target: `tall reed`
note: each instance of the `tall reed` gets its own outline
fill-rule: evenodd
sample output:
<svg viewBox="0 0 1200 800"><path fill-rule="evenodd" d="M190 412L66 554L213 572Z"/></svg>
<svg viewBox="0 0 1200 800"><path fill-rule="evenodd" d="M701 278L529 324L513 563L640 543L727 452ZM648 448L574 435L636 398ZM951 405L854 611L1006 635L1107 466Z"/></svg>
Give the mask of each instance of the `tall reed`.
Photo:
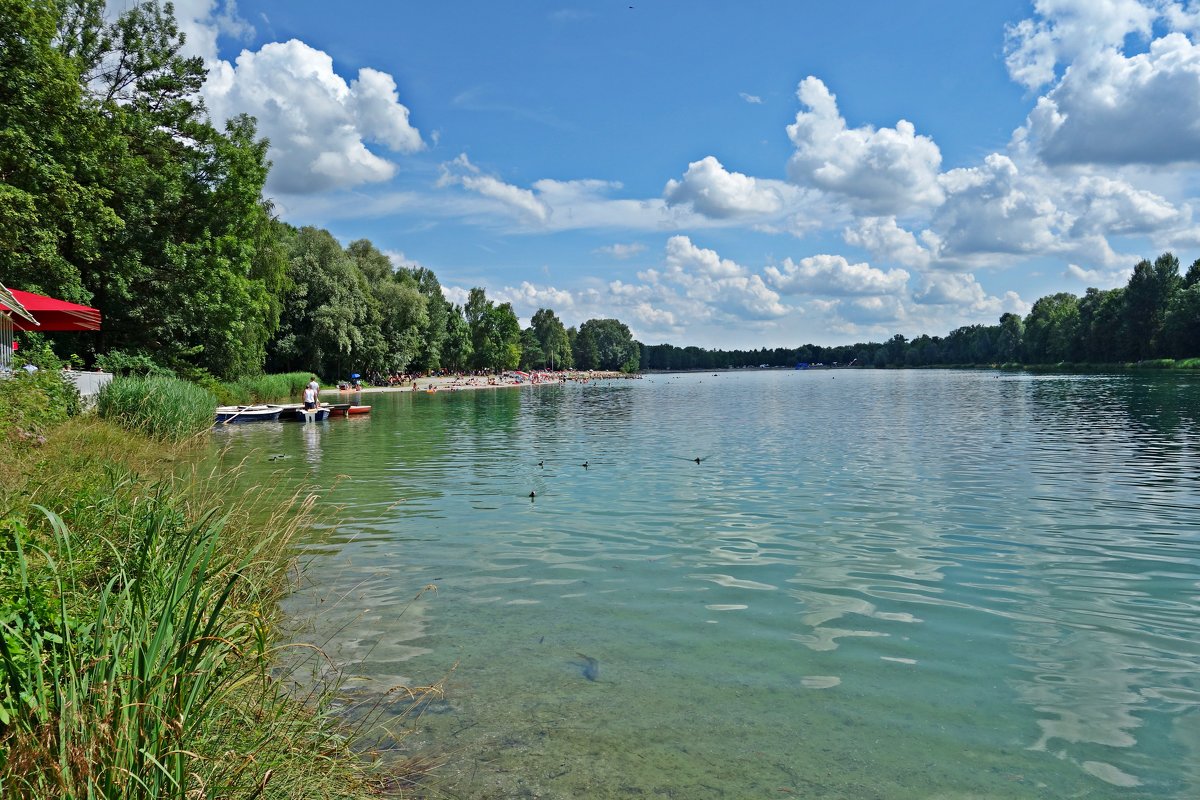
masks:
<svg viewBox="0 0 1200 800"><path fill-rule="evenodd" d="M308 705L295 701L273 677L275 608L289 581L291 539L312 518L314 496L299 494L283 499L265 489L237 491L229 474L188 472L151 483L94 459L73 465L82 474L56 490L57 473L32 479L17 496L0 489L0 798L364 797L368 791L364 770L339 723L324 712L328 697L314 696ZM71 443L76 451L109 439L90 428ZM22 507L21 496L55 499L63 515L41 505Z"/></svg>
<svg viewBox="0 0 1200 800"><path fill-rule="evenodd" d="M311 373L302 372L267 374L243 378L223 384L229 395L237 403L243 404L260 403L299 398L311 377Z"/></svg>
<svg viewBox="0 0 1200 800"><path fill-rule="evenodd" d="M97 399L97 411L101 417L112 420L123 427L155 439L176 442L183 441L212 426L217 399L208 391L196 385L174 377L146 377L128 376L115 378L101 390Z"/></svg>

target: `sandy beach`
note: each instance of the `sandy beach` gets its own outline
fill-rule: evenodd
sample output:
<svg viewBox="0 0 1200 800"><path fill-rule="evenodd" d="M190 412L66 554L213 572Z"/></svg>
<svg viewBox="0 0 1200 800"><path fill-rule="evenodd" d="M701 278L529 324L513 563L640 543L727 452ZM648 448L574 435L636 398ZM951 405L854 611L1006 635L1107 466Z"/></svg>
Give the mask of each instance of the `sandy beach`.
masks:
<svg viewBox="0 0 1200 800"><path fill-rule="evenodd" d="M496 376L442 376L422 377L415 379L418 392L432 392L511 388L525 386L540 386L557 384L564 380L582 383L601 380L618 379L633 379L639 376L617 372L595 371L565 371L548 373L549 377L535 383L528 379L518 380ZM358 394L389 392L413 392L412 380L402 385L388 386L365 386L360 390L322 387L321 394L342 396Z"/></svg>

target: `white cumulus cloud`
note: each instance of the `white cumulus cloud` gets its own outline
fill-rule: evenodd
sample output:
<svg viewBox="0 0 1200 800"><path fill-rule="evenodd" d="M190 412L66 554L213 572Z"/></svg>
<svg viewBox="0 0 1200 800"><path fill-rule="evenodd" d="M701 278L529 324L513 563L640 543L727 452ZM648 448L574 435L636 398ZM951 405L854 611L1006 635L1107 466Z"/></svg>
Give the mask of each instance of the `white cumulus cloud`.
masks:
<svg viewBox="0 0 1200 800"><path fill-rule="evenodd" d="M902 213L916 208L934 206L942 202L943 196L937 177L941 161L940 150L930 137L917 135L911 123L902 119L892 128L877 129L869 125L851 129L839 113L835 97L819 78L810 76L800 83L797 95L807 109L799 112L787 132L796 149L788 164L788 173L793 182L836 194L869 213L880 215Z"/></svg>
<svg viewBox="0 0 1200 800"><path fill-rule="evenodd" d="M423 147L419 132L408 123L408 109L399 103L394 82L387 74L364 68L350 85L335 72L331 56L295 39L283 43L269 43L256 52L243 51L232 66L224 61L212 66L204 94L215 119L224 119L238 113L248 113L258 118L260 134L270 139L269 157L273 163L268 185L274 191L302 194L386 180L394 176L395 164L367 148L368 141L400 153L411 153Z"/></svg>
<svg viewBox="0 0 1200 800"><path fill-rule="evenodd" d="M662 283L674 286L690 299L704 304L710 309L739 318L767 319L788 313L789 309L782 303L779 294L766 285L761 277L729 259L723 259L713 250L698 247L686 236L673 236L667 242L664 272L650 270L638 275L652 284Z"/></svg>
<svg viewBox="0 0 1200 800"><path fill-rule="evenodd" d="M1120 47L1128 35L1135 34L1145 37L1150 34L1156 15L1155 7L1138 0L1035 0L1033 5L1038 18L1024 20L1006 29L1006 64L1013 79L1030 89L1035 89L1054 81L1057 64L1073 62L1104 50Z"/></svg>
<svg viewBox="0 0 1200 800"><path fill-rule="evenodd" d="M820 254L793 261L789 258L784 260L779 267L768 266L764 271L771 286L786 294L793 295L803 294L840 296L896 294L904 290L910 274L902 269L894 269L884 272L865 263L851 263L841 255Z"/></svg>
<svg viewBox="0 0 1200 800"><path fill-rule="evenodd" d="M1152 41L1148 52L1127 56L1116 50L1108 50L1071 66L1058 84L1039 100L1015 138L1018 146L1028 146L1047 164L1154 165L1200 163L1200 49L1183 34L1174 32Z"/></svg>
<svg viewBox="0 0 1200 800"><path fill-rule="evenodd" d="M796 196L796 189L782 182L755 178L736 172L730 172L712 155L691 163L681 180L669 180L664 191L664 197L669 206L686 205L706 216L721 219L740 216L775 214L784 207L785 199Z"/></svg>
<svg viewBox="0 0 1200 800"><path fill-rule="evenodd" d="M922 269L929 266L932 254L929 247L919 242L917 236L897 224L895 217L868 217L857 219L855 227L843 230L843 238L849 244L864 248L877 260Z"/></svg>

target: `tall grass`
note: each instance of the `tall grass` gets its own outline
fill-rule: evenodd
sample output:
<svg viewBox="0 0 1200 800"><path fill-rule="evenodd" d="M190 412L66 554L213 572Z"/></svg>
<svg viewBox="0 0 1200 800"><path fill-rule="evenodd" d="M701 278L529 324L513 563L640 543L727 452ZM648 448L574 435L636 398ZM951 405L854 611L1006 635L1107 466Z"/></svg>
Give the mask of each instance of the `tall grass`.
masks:
<svg viewBox="0 0 1200 800"><path fill-rule="evenodd" d="M217 399L208 391L192 383L174 377L143 377L129 376L115 378L101 390L97 399L97 411L101 417L112 420L123 427L154 439L175 442L183 441L212 426Z"/></svg>
<svg viewBox="0 0 1200 800"><path fill-rule="evenodd" d="M244 404L259 403L297 398L301 396L304 388L313 376L306 371L280 374L264 375L242 378L222 385L232 403Z"/></svg>
<svg viewBox="0 0 1200 800"><path fill-rule="evenodd" d="M0 798L365 797L368 792L367 774L342 725L327 713L329 695L313 695L306 704L291 697L273 677L277 599L289 589L291 539L312 520L314 496L301 494L284 497L261 487L238 491L230 474L188 472L147 482L122 462L121 433L102 421L71 423L55 433L24 473L0 489ZM144 466L153 461L154 447L137 447L132 459Z"/></svg>

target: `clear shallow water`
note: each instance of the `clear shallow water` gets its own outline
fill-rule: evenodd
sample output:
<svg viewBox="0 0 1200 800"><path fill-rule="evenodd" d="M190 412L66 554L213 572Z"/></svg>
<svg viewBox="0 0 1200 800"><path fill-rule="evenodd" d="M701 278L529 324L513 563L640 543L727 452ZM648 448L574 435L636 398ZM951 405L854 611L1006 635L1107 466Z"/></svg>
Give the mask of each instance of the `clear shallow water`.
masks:
<svg viewBox="0 0 1200 800"><path fill-rule="evenodd" d="M540 797L1193 798L1200 793L1200 381L1188 376L1040 376L934 371L771 372L647 376L644 380L491 391L369 395L371 416L325 423L227 426L214 437L232 462L250 454L248 479L335 484L323 502L341 506L339 527L319 531L303 546L307 572L287 611L310 622L303 635L348 672L353 693L369 696L449 676L445 701L429 705L404 747L444 749L449 760L430 788L452 798ZM439 589L412 599L428 583Z"/></svg>

